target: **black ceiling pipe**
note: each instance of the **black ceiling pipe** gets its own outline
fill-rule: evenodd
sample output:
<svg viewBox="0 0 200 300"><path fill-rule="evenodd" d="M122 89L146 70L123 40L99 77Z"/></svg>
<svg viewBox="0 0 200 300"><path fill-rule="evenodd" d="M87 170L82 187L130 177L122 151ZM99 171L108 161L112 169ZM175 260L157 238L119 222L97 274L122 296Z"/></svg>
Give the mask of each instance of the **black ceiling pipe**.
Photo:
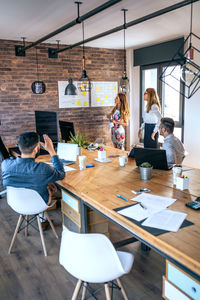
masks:
<svg viewBox="0 0 200 300"><path fill-rule="evenodd" d="M20 48L20 49L18 52L18 54L39 44L62 32L87 19L104 10L123 0L110 0L103 4L90 11L82 16L77 16L79 17L69 23L52 32L36 41L32 43L25 47Z"/></svg>
<svg viewBox="0 0 200 300"><path fill-rule="evenodd" d="M136 25L143 22L159 16L172 11L190 4L196 2L200 0L186 0L181 2L180 2L173 5L157 11L148 15L145 16L137 19L130 22L126 23L126 28ZM100 38L114 33L124 29L124 25L121 25L105 32L84 40L84 43L87 43ZM58 50L55 50L55 53L63 52L64 51L82 45L83 42L81 41L74 44Z"/></svg>

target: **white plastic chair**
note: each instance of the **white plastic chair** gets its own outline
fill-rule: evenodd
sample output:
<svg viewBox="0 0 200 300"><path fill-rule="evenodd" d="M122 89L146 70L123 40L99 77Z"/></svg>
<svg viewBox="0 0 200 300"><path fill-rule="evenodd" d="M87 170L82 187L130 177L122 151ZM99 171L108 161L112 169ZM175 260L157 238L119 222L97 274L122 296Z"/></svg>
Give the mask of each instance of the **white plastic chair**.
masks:
<svg viewBox="0 0 200 300"><path fill-rule="evenodd" d="M34 228L32 223L37 217L38 226L44 253L45 256L47 256L46 246L45 245L42 227L39 214L44 212L44 214L49 222L55 236L58 238L55 228L46 210L54 205L56 201L52 202L52 203L49 207L42 198L39 193L32 189L20 188L10 187L10 185L7 189L7 201L13 210L20 214L10 246L8 252L10 254L16 239L17 233L25 228L25 236L28 232L28 226L30 225ZM21 230L21 225L25 219L26 225ZM28 218L33 214L32 218Z"/></svg>
<svg viewBox="0 0 200 300"><path fill-rule="evenodd" d="M116 280L118 285L114 285L122 291L124 299L129 300L122 285L118 277L130 272L135 257L131 254L126 252L116 251L109 239L104 234L83 234L72 232L65 228L64 227L62 235L59 260L61 265L72 275L79 279L71 299L73 300L77 299L81 286L83 286L82 300L85 299L88 283L104 283L105 292L107 300L111 300L108 282L112 281L112 287L113 285L113 280ZM93 296L95 293L89 293Z"/></svg>

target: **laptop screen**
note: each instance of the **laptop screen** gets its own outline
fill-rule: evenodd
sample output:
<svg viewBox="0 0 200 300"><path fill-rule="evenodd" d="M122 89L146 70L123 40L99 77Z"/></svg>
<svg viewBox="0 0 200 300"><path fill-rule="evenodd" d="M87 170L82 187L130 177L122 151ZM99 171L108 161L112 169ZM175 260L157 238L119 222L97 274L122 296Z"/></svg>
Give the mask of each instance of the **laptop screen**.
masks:
<svg viewBox="0 0 200 300"><path fill-rule="evenodd" d="M62 159L68 161L72 161L76 162L77 158L77 150L78 146L77 144L63 143L58 143L57 148L57 154L61 160Z"/></svg>
<svg viewBox="0 0 200 300"><path fill-rule="evenodd" d="M159 169L166 170L170 169L167 163L166 154L166 150L147 148L140 148L134 147L131 151L129 155L130 156L135 158L137 167L138 166L140 165L144 162L148 162L152 165L154 169Z"/></svg>

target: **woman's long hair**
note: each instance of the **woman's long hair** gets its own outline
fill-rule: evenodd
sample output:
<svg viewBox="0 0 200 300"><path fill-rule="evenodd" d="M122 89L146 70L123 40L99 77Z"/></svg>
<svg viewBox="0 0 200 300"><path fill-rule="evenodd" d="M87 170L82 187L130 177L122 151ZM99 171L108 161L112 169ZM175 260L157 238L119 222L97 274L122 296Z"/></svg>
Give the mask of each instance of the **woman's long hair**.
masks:
<svg viewBox="0 0 200 300"><path fill-rule="evenodd" d="M159 99L158 95L155 89L153 88L147 88L146 91L148 96L146 108L147 112L149 112L151 108L152 105L154 104L158 105L159 111L161 110L160 102Z"/></svg>
<svg viewBox="0 0 200 300"><path fill-rule="evenodd" d="M127 94L122 93L118 93L117 97L118 96L120 100L120 114L122 119L124 115L125 117L126 120L123 121L125 121L129 120L130 116L128 101L128 99L126 95ZM116 109L117 111L117 105L113 108L112 113L113 115Z"/></svg>

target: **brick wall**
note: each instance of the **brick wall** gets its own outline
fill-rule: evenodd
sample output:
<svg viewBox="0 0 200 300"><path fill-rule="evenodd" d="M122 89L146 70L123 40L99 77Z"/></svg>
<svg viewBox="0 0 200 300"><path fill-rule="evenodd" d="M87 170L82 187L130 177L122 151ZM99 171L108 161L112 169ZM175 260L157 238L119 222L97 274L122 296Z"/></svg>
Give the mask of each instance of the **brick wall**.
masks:
<svg viewBox="0 0 200 300"><path fill-rule="evenodd" d="M75 130L87 135L92 140L98 137L103 137L107 145L111 144L110 133L106 116L111 110L111 107L105 107L95 108L91 107L87 108L59 109L58 90L58 81L67 81L70 75L76 80L80 79L82 62L82 52L80 47L70 50L70 58L68 50L61 53L57 59L48 58L48 47L57 47L53 45L44 44L38 45L39 79L45 82L46 86L46 93L41 95L32 94L31 85L33 81L37 80L36 69L35 48L28 49L26 52L26 57L16 57L14 46L21 43L12 41L2 40L0 42L0 106L1 135L5 144L15 144L17 137L21 132L35 130L34 110L41 110L57 111L60 120L73 121L75 126ZM86 67L88 75L93 81L119 81L123 70L123 51L106 49L92 48L86 47Z"/></svg>

